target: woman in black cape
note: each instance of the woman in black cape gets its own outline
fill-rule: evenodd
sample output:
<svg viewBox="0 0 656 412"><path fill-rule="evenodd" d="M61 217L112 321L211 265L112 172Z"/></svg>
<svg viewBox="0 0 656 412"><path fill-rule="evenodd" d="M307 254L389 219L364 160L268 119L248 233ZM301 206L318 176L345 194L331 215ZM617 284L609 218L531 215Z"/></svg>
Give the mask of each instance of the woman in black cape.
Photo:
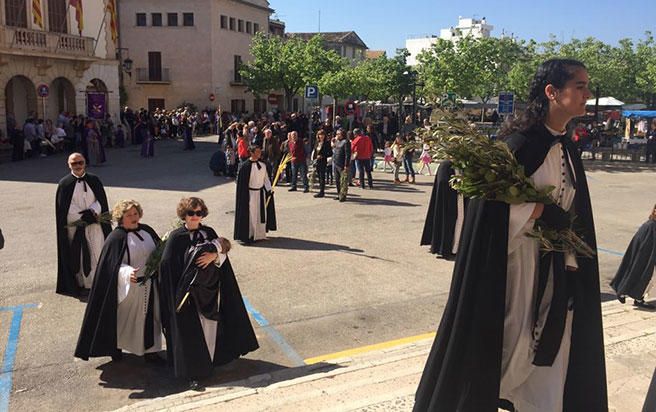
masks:
<svg viewBox="0 0 656 412"><path fill-rule="evenodd" d="M576 214L577 232L592 248L596 249L595 231L585 172L577 150L565 134L566 124L573 118L585 114L585 104L589 96L587 71L582 63L574 60L552 59L541 64L533 80L526 110L515 122L508 124L502 134L514 155L538 188L552 187L553 204L526 203L515 205L473 198L468 205L448 299L439 328L416 393L415 411L497 412L497 408L524 411L608 411L598 267L597 256L586 258L558 252L542 253L536 240L525 236L538 218L552 229L563 229L571 226L570 213Z"/></svg>
<svg viewBox="0 0 656 412"><path fill-rule="evenodd" d="M197 390L202 388L197 380L210 376L214 367L227 363L259 347L234 274L227 255L230 245L226 239L220 238L212 228L201 224L202 219L209 213L202 199L192 197L182 199L178 205L177 214L184 224L170 233L165 246L160 264L162 305L163 309L162 318L167 346L167 356L176 377L188 380L192 389ZM221 265L215 270L216 282L199 285L189 275L195 268L202 271L203 277L212 265ZM194 247L203 244L215 249L199 254L190 253ZM218 310L211 317L203 309L214 305Z"/></svg>
<svg viewBox="0 0 656 412"><path fill-rule="evenodd" d="M626 295L634 299L634 305L646 309L655 310L656 306L651 303L645 302L644 298L653 286L655 282L653 278L656 262L656 205L649 218L638 230L632 239L624 255L621 263L615 276L610 285L616 292L618 299L621 303L625 303Z"/></svg>
<svg viewBox="0 0 656 412"><path fill-rule="evenodd" d="M146 264L151 254L160 243L160 238L150 226L140 223L143 212L140 204L133 200L121 200L114 206L112 214L119 226L111 232L105 241L96 271L75 352L76 357L87 360L91 357L110 356L115 360L121 360L123 350L144 357L148 361L158 361L157 352L161 351L162 333L156 274L146 273Z"/></svg>

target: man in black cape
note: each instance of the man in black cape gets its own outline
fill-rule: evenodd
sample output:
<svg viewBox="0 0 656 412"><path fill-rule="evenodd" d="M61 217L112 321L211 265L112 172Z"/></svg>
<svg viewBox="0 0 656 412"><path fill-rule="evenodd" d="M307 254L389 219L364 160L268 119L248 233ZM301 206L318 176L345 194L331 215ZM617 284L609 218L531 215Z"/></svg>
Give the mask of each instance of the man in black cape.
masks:
<svg viewBox="0 0 656 412"><path fill-rule="evenodd" d="M266 237L266 232L277 230L275 207L271 183L265 163L259 160L262 151L260 147L251 145L249 151L251 156L243 164L238 173L237 180L234 228L234 239L249 244Z"/></svg>
<svg viewBox="0 0 656 412"><path fill-rule="evenodd" d="M100 224L102 231L102 240L95 236L93 242L101 242L90 246L89 240L96 228L98 213L109 212L107 197L102 183L97 176L86 172L86 161L80 153L72 153L68 159L68 165L72 172L60 180L56 194L56 220L58 263L58 269L56 293L71 296L77 296L84 285L80 285L76 276L81 271L85 277L91 276L96 263L93 259L91 248L97 248L99 252L105 239L111 231L111 224L107 223ZM76 227L73 239L69 239L69 214L76 188L84 192L84 198L89 199L88 195L93 194L97 203L95 211L92 207L79 212L79 218L88 225Z"/></svg>
<svg viewBox="0 0 656 412"><path fill-rule="evenodd" d="M420 245L430 245L430 252L442 256L443 258L451 260L455 257L454 245L461 233L456 233L456 223L459 218L461 223L465 216L459 216L458 203L458 192L452 188L449 182L455 172L450 161L446 160L441 163L436 174ZM464 198L462 214L464 215L464 209L466 209L467 199Z"/></svg>
<svg viewBox="0 0 656 412"><path fill-rule="evenodd" d="M634 305L640 307L648 309L656 309L655 305L644 301L645 294L647 294L652 283L656 262L656 206L655 206L648 220L638 230L631 241L624 255L615 277L610 284L617 294L619 300L625 304L625 297L629 296L634 299Z"/></svg>
<svg viewBox="0 0 656 412"><path fill-rule="evenodd" d="M189 259L194 257L187 253L193 244L188 228L183 226L170 233L160 264L160 273L162 321L166 339L168 362L173 365L175 377L195 380L209 376L214 366L222 365L259 348L258 343L242 298L233 270L227 257L218 269L219 275L219 316L215 349L212 359L208 351L194 296L190 295L177 313L177 298L188 284L182 280ZM211 227L201 226L201 230L207 233L207 241L215 240L219 237Z"/></svg>
<svg viewBox="0 0 656 412"><path fill-rule="evenodd" d="M468 206L448 300L416 394L414 411L496 412L499 406L510 408L509 404L499 399L504 331L508 245L509 204L479 199L471 199ZM575 307L563 404L563 411L607 411L607 393L597 256L589 258L578 257L578 272L568 274L572 282L571 289ZM555 138L543 125L539 124L522 134L516 133L505 139L528 176L532 175L543 162ZM562 141L572 162L576 178L576 193L574 201L580 235L592 249L597 249L590 197L584 170L576 148L568 138ZM550 339L545 326L541 342ZM559 288L554 287L554 296Z"/></svg>
<svg viewBox="0 0 656 412"><path fill-rule="evenodd" d="M120 348L117 348L117 310L118 304L117 293L118 275L127 247L128 231L119 227L110 233L105 242L103 249L96 271L93 288L90 293L75 353L75 357L86 360L92 357L110 356L114 359L120 359ZM150 346L145 344L146 349L152 346L153 339L152 332L154 328L153 323L154 289L156 285L152 284L145 329L146 333L145 340L151 342ZM161 241L156 232L148 225L140 224L138 229L148 232L157 246Z"/></svg>

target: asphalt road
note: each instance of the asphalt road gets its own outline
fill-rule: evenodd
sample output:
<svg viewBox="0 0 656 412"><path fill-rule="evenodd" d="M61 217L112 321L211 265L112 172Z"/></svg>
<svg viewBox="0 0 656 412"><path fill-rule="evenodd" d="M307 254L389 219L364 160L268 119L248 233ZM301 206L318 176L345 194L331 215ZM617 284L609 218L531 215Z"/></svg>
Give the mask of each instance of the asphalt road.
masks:
<svg viewBox="0 0 656 412"><path fill-rule="evenodd" d="M217 370L206 385L215 385L279 368L296 366L306 358L435 331L449 290L452 264L429 255L426 249L418 246L433 178L418 176L416 185L393 186L391 173L374 172L375 191L353 189L347 203L334 202L334 188L321 200L301 192L289 193L283 185L276 195L279 230L270 234L270 240L251 247L235 246L230 256L242 293L248 301L261 349ZM0 358L11 372L0 375L0 401L3 389L10 398L10 411L110 410L143 399L184 391L185 386L173 379L166 368L147 365L138 357L128 356L119 364L106 357L85 362L72 357L86 303L55 294L56 254L54 215L55 183L67 173L64 155L0 165L0 225L7 241L0 258ZM102 178L111 204L126 197L141 201L145 212L142 221L154 227L161 235L170 229L178 199L192 194L205 199L211 211L205 222L230 239L232 235L235 184L212 174L207 167L215 138L199 139L196 152L184 152L177 142L157 142L155 159L140 159L137 147L108 150L108 164L90 170ZM587 163L596 222L603 292L618 266L625 247L656 201L656 168L625 164L596 163ZM23 309L23 317L17 322L16 305L37 304Z"/></svg>

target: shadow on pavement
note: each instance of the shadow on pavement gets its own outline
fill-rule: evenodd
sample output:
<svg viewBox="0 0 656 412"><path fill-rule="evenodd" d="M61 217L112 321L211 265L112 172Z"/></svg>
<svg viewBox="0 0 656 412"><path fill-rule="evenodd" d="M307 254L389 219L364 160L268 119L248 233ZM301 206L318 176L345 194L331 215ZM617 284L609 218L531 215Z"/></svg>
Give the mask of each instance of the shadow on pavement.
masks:
<svg viewBox="0 0 656 412"><path fill-rule="evenodd" d="M235 181L224 177L215 177L209 167L209 160L218 147L216 143L209 141L195 141L196 151L183 151L181 141L165 140L155 142L155 158L140 158L140 145L106 149L107 162L99 166L89 166L88 171L99 176L105 186L194 192ZM44 158L33 158L18 162L0 164L0 181L47 183L55 184L64 176L70 172L66 164L67 154L60 153Z"/></svg>
<svg viewBox="0 0 656 412"><path fill-rule="evenodd" d="M347 202L355 203L374 206L390 206L395 207L393 206L404 207L417 207L421 205L412 203L393 200L387 199L363 198L357 198L347 197Z"/></svg>
<svg viewBox="0 0 656 412"><path fill-rule="evenodd" d="M111 361L98 367L101 372L99 384L105 388L113 388L134 390L127 398L136 400L157 398L188 391L188 382L174 377L171 369L167 368L165 364L154 366L145 363L142 358L134 355L124 354L123 360L119 362ZM291 368L282 365L264 361L241 358L227 364L215 368L212 376L199 381L204 387L219 387L239 381L240 386L253 388L304 376L318 372L326 372L342 367L334 364L323 363ZM250 381L246 379L253 376L271 373L275 372L271 380L266 379Z"/></svg>
<svg viewBox="0 0 656 412"><path fill-rule="evenodd" d="M656 164L651 164L640 162L616 161L584 160L584 167L587 172L596 171L603 171L611 173L619 173L624 172L635 173L652 172L656 171Z"/></svg>
<svg viewBox="0 0 656 412"><path fill-rule="evenodd" d="M163 363L156 365L145 363L142 357L125 353L122 361L118 362L111 361L97 367L101 372L99 385L105 388L113 388L133 390L128 396L129 399L149 399L166 396L186 391L188 390L188 382L174 377L172 370ZM244 380L251 376L273 372L287 368L286 366L264 361L241 358L227 364L215 368L212 376L202 380L201 384L208 387L213 386L220 386L229 382Z"/></svg>
<svg viewBox="0 0 656 412"><path fill-rule="evenodd" d="M315 251L333 251L342 252L371 259L392 262L397 262L395 261L375 256L373 256L364 254L364 250L352 248L349 246L322 242L310 240L285 237L269 237L264 241L260 241L248 246L252 247L274 249L294 250Z"/></svg>

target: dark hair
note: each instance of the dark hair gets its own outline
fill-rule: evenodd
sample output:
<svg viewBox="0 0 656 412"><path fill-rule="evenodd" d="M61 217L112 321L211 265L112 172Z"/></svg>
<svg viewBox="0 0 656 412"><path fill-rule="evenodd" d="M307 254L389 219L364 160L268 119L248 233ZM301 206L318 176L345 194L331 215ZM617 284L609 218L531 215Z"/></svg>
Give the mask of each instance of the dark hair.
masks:
<svg viewBox="0 0 656 412"><path fill-rule="evenodd" d="M250 153L254 153L257 149L261 149L261 146L256 144L250 144L248 147L248 152Z"/></svg>
<svg viewBox="0 0 656 412"><path fill-rule="evenodd" d="M191 197L187 198L182 198L178 204L176 212L179 219L184 221L187 211L192 211L196 208L200 207L204 217L208 216L208 209L204 201L197 197Z"/></svg>
<svg viewBox="0 0 656 412"><path fill-rule="evenodd" d="M524 112L513 121L505 124L499 133L499 137L505 137L517 131L523 132L529 129L535 125L544 121L548 112L549 102L545 93L546 86L550 84L558 89L562 89L568 81L572 79L576 70L586 68L582 62L572 59L551 59L544 62L539 66L531 84L528 99L527 106Z"/></svg>

